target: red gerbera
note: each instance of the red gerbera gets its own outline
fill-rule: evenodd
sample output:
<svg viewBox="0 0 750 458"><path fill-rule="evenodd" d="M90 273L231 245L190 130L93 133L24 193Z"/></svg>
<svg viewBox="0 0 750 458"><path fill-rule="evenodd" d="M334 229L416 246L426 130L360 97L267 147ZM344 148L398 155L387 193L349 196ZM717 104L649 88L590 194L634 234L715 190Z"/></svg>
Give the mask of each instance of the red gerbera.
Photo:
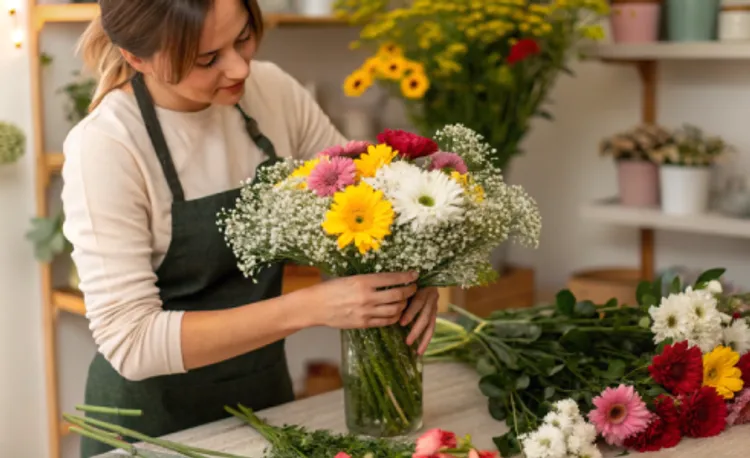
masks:
<svg viewBox="0 0 750 458"><path fill-rule="evenodd" d="M679 394L692 392L702 387L703 373L702 352L698 346L688 347L688 341L683 341L666 346L661 354L654 357L648 369L654 381L662 385L673 394Z"/></svg>
<svg viewBox="0 0 750 458"><path fill-rule="evenodd" d="M438 151L439 145L431 139L412 133L401 130L397 130L385 129L382 133L378 134L377 139L379 143L383 143L389 146L393 149L397 151L400 155L409 159L415 159L421 157L430 155Z"/></svg>
<svg viewBox="0 0 750 458"><path fill-rule="evenodd" d="M647 429L640 433L626 439L623 445L627 448L635 450L642 453L653 451L657 451L663 448L670 448L675 446L680 442L681 438L679 423L679 415L672 397L661 395L656 399L654 411L652 419Z"/></svg>
<svg viewBox="0 0 750 458"><path fill-rule="evenodd" d="M511 65L523 60L532 55L538 54L541 50L539 44L534 39L528 38L521 39L511 46L507 60L508 64Z"/></svg>
<svg viewBox="0 0 750 458"><path fill-rule="evenodd" d="M742 374L741 378L742 378L745 387L750 387L750 351L741 356L736 366L741 370Z"/></svg>
<svg viewBox="0 0 750 458"><path fill-rule="evenodd" d="M725 401L721 395L719 395L715 388L709 386L705 386L700 389L692 393L684 394L679 397L681 405L680 428L683 435L688 437L701 438L716 436L724 430L726 426L727 407Z"/></svg>

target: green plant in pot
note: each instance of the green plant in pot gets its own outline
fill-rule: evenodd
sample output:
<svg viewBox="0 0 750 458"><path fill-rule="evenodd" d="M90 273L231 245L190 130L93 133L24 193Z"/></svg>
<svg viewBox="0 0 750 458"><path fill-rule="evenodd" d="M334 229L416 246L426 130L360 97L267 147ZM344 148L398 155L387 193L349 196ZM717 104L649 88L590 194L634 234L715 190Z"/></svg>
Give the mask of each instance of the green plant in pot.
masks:
<svg viewBox="0 0 750 458"><path fill-rule="evenodd" d="M659 164L662 211L668 214L687 215L704 213L709 210L713 165L734 149L720 137L707 135L699 127L689 124L685 124L674 132L673 137L670 143L655 151L652 155L653 160Z"/></svg>
<svg viewBox="0 0 750 458"><path fill-rule="evenodd" d="M42 263L49 263L55 260L58 256L71 254L72 246L69 241L65 238L63 231L64 215L62 210L53 215L48 217L35 217L31 219L31 228L26 234L26 239L30 241L33 245L35 258ZM75 265L71 263L71 268L68 280L68 286L74 289L78 288L79 279Z"/></svg>
<svg viewBox="0 0 750 458"><path fill-rule="evenodd" d="M79 72L74 72L76 79L59 89L57 93L63 93L69 98L65 108L66 112L66 118L70 123L75 124L84 118L88 113L88 109L92 99L96 86L96 80L82 77Z"/></svg>
<svg viewBox="0 0 750 458"><path fill-rule="evenodd" d="M602 139L599 146L600 155L613 158L616 162L618 182L619 199L621 205L637 207L659 207L659 171L658 167L652 158L655 152L672 142L672 134L662 126L651 124L642 124L633 128Z"/></svg>
<svg viewBox="0 0 750 458"><path fill-rule="evenodd" d="M16 163L24 154L26 145L26 137L23 131L12 123L0 122L0 165Z"/></svg>
<svg viewBox="0 0 750 458"><path fill-rule="evenodd" d="M337 0L335 6L338 15L362 27L358 40L353 43L354 48L366 46L375 52L343 82L344 92L351 97L359 97L376 83L394 97L403 101L411 122L421 135L431 137L440 126L459 123L477 132L493 147L489 159L507 177L512 160L522 154L521 144L528 134L534 118L554 118L545 108L550 90L561 73L572 73L567 66L577 46L583 42L601 39L604 35L597 19L608 13L607 0L572 0L543 2L531 0L489 0L470 2L463 0L432 1L426 0ZM504 263L503 249L499 249L495 267L502 272Z"/></svg>

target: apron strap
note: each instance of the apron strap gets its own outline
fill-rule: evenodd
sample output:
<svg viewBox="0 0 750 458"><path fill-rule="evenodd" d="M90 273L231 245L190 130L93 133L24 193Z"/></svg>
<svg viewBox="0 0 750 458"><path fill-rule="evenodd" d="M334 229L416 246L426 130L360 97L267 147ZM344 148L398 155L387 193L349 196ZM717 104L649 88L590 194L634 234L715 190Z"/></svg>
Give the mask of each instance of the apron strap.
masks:
<svg viewBox="0 0 750 458"><path fill-rule="evenodd" d="M151 141L159 161L172 194L174 201L184 201L184 192L180 182L156 112L154 106L153 101L143 79L143 75L137 71L131 82L135 96Z"/></svg>
<svg viewBox="0 0 750 458"><path fill-rule="evenodd" d="M270 162L276 162L279 158L272 143L260 130L257 121L248 115L246 113L239 104L235 104L236 107L242 115L245 121L246 130L249 135L257 146L267 155Z"/></svg>

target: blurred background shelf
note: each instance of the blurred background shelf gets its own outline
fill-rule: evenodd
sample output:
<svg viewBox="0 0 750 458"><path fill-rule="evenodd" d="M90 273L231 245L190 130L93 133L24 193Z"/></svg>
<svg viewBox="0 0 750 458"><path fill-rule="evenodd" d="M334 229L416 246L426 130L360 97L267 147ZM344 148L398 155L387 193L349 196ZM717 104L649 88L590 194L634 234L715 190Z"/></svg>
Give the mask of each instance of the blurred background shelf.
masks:
<svg viewBox="0 0 750 458"><path fill-rule="evenodd" d="M585 47L581 50L586 57L604 60L621 61L650 61L673 60L750 60L750 44L745 42L738 42L734 43L726 42L659 42L655 43L631 44L617 44L613 43L599 44Z"/></svg>

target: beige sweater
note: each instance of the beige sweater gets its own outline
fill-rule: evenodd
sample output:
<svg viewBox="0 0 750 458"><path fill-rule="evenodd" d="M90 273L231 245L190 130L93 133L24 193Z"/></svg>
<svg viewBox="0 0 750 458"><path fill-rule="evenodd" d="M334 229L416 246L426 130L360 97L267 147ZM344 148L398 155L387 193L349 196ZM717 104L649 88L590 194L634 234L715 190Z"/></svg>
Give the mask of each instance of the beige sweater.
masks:
<svg viewBox="0 0 750 458"><path fill-rule="evenodd" d="M163 311L156 282L155 269L160 265L170 242L172 197L133 96L118 89L109 94L91 114L71 130L64 144L65 161L62 173L64 184L62 199L65 216L64 233L74 247L72 256L78 271L92 333L99 350L121 375L133 381L161 375L185 372L181 349L181 312ZM214 106L199 112L187 113L156 108L186 199L193 199L238 187L243 180L252 177L257 166L265 157L247 135L241 116L234 107ZM331 145L344 143L346 139L339 133L303 86L272 62L253 61L242 106L259 124L260 129L273 143L279 155L306 158Z"/></svg>

